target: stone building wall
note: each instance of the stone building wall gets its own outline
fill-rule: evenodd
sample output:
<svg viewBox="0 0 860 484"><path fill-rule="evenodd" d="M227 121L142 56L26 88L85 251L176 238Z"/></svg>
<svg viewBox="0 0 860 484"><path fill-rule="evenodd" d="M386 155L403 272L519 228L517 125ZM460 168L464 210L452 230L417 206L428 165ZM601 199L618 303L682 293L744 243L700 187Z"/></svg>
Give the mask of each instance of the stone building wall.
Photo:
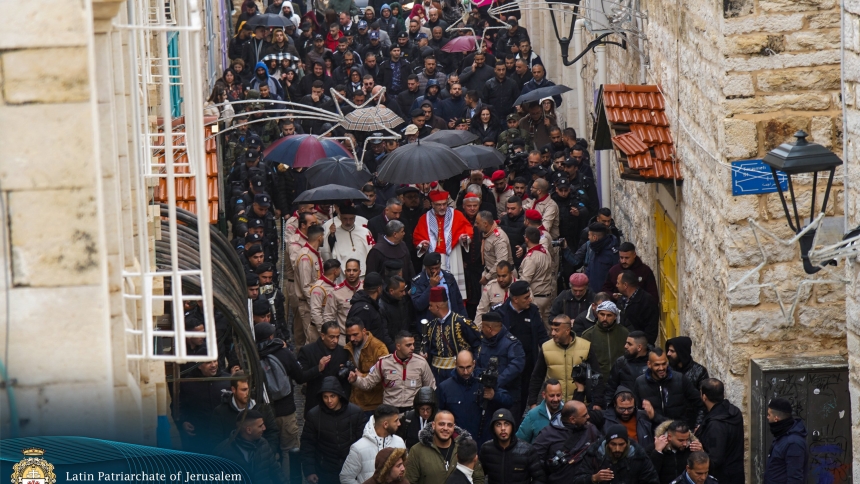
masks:
<svg viewBox="0 0 860 484"><path fill-rule="evenodd" d="M809 277L803 271L797 246L784 247L760 233L768 258L766 266L746 284L774 284L777 288L751 288L728 293L728 288L762 261L748 218L787 239L790 235L777 194L732 197L730 161L760 158L779 143L793 140L792 133L803 128L813 140L842 154L842 127L840 91L839 6L834 0L743 0L720 2L642 0L642 10L648 12L646 53L650 61L647 84L659 84L664 92L678 157L683 166L684 185L677 187L648 185L620 180L616 170L612 170L613 210L617 222L639 249L640 257L656 270L658 263L654 222L655 200L659 199L678 227L679 308L682 333L694 338L694 357L708 366L712 375L726 382L728 398L745 412L749 423L749 367L751 358L792 355L847 354L845 289L843 285L803 285L799 304L791 318L784 318L775 294L778 290L788 311L801 280L828 278L828 270ZM608 83L639 83L639 56L637 50L608 46ZM537 47L553 79L564 78L557 43L551 38ZM591 117L596 61L592 52L569 71L584 72L589 113ZM545 27L549 13L524 11L524 23L530 31L553 32ZM835 185L826 214L841 216L845 202L840 176ZM801 187L798 198L808 204L810 185ZM819 183L819 204L824 190Z"/></svg>
<svg viewBox="0 0 860 484"><path fill-rule="evenodd" d="M844 95L845 133L845 149L846 175L848 179L846 186L846 228L851 229L860 225L860 100L857 96L860 85L860 1L845 1L842 22L842 45L844 49L844 59L842 85ZM852 272L852 283L847 288L846 300L848 357L850 372L849 388L855 409L860 401L860 272L855 262ZM860 447L860 411L853 414L853 444L856 456ZM860 466L856 465L857 458L855 458L853 482L860 482Z"/></svg>

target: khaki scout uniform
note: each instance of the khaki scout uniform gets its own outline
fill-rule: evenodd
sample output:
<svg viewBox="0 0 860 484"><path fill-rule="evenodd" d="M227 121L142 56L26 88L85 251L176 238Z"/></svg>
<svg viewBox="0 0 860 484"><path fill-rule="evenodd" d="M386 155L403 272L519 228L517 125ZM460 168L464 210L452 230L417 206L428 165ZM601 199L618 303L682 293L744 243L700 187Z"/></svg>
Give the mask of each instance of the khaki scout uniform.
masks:
<svg viewBox="0 0 860 484"><path fill-rule="evenodd" d="M369 390L382 383L384 390L382 403L394 406L401 410L406 409L412 409L414 396L423 385L436 389L436 381L425 358L416 353L409 359L403 362L394 354L390 354L379 359L366 376L359 376L353 385L362 390Z"/></svg>
<svg viewBox="0 0 860 484"><path fill-rule="evenodd" d="M539 308L543 322L547 328L548 332L550 327L548 318L553 299L552 292L553 279L552 262L550 255L544 251L539 249L543 246L539 245L529 249L521 264L519 273L520 279L524 280L529 282L532 295L535 305Z"/></svg>
<svg viewBox="0 0 860 484"><path fill-rule="evenodd" d="M500 261L505 260L513 264L513 260L510 243L507 234L496 226L488 234L484 234L481 244L483 269L482 278L488 281L496 278L496 266Z"/></svg>
<svg viewBox="0 0 860 484"><path fill-rule="evenodd" d="M288 298L289 310L293 315L293 337L296 347L303 346L307 341L306 335L304 331L304 324L301 318L301 314L298 310L299 306L299 297L300 289L296 285L296 278L295 267L299 252L307 241L306 237L296 229L287 239L286 253L289 263L285 264L284 291L285 297Z"/></svg>
<svg viewBox="0 0 860 484"><path fill-rule="evenodd" d="M322 264L318 252L306 244L297 254L295 266L296 274L296 281L295 285L299 302L298 308L302 323L306 339L306 343L314 343L319 337L318 329L312 324L310 305L310 295L311 287L316 280L320 277Z"/></svg>
<svg viewBox="0 0 860 484"><path fill-rule="evenodd" d="M503 289L497 280L495 278L483 287L482 294L476 313L475 324L480 330L482 321L482 316L491 310L491 308L505 301L508 297L509 286ZM512 278L512 282L516 281L516 278Z"/></svg>
<svg viewBox="0 0 860 484"><path fill-rule="evenodd" d="M358 286L354 288L350 287L346 281L336 286L333 293L334 298L332 307L327 307L328 312L324 312L323 316L325 321L336 320L341 330L341 334L345 335L346 330L345 325L351 305L351 299L355 293L362 288L363 282L359 279Z"/></svg>
<svg viewBox="0 0 860 484"><path fill-rule="evenodd" d="M325 317L326 312L333 314L334 298L334 290L338 286L324 276L322 276L311 286L310 295L310 309L311 323L316 329L320 333L323 323L328 320ZM339 344L343 345L345 342L345 332L342 331L340 337Z"/></svg>
<svg viewBox="0 0 860 484"><path fill-rule="evenodd" d="M546 196L541 200L530 199L528 202L528 208L533 209L541 213L542 217L542 224L549 233L551 238L554 240L558 238L560 233L559 224L559 211L558 206L555 201L548 196ZM524 208L526 208L526 203L524 203Z"/></svg>

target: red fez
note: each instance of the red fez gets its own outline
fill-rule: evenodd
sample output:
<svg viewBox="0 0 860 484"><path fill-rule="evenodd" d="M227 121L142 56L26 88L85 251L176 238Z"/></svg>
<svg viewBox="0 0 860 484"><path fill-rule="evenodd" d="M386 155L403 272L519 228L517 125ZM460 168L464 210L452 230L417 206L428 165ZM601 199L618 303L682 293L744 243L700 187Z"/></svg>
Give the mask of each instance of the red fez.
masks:
<svg viewBox="0 0 860 484"><path fill-rule="evenodd" d="M532 209L530 209L525 211L525 215L526 219L527 219L535 221L542 221L542 215L539 211Z"/></svg>
<svg viewBox="0 0 860 484"><path fill-rule="evenodd" d="M430 302L446 302L448 301L446 292L444 287L440 286L437 286L430 289Z"/></svg>
<svg viewBox="0 0 860 484"><path fill-rule="evenodd" d="M506 173L502 170L497 170L492 174L491 178L491 182L495 182L506 178Z"/></svg>
<svg viewBox="0 0 860 484"><path fill-rule="evenodd" d="M428 195L432 202L436 202L447 201L449 196L448 192L444 191L431 191Z"/></svg>

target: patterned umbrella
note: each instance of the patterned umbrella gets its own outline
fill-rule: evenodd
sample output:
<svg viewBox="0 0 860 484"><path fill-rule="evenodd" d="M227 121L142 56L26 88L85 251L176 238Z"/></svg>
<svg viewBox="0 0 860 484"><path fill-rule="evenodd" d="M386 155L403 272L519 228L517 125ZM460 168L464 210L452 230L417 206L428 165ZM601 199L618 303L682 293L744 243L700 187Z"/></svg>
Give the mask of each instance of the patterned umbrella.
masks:
<svg viewBox="0 0 860 484"><path fill-rule="evenodd" d="M263 153L263 161L285 164L293 168L307 168L313 165L317 160L328 157L344 156L352 158L352 154L342 145L336 141L324 138L319 139L311 135L302 134L285 137L271 144Z"/></svg>
<svg viewBox="0 0 860 484"><path fill-rule="evenodd" d="M461 36L452 39L442 47L442 51L450 53L463 53L477 50L476 43L481 41L481 38L476 36Z"/></svg>
<svg viewBox="0 0 860 484"><path fill-rule="evenodd" d="M393 129L404 121L392 111L384 106L375 106L373 107L361 108L351 112L345 116L346 123L343 125L346 130L351 131L355 130L360 131L373 132L383 128Z"/></svg>
<svg viewBox="0 0 860 484"><path fill-rule="evenodd" d="M268 62L271 60L276 60L280 63L284 59L290 60L292 62L296 62L300 60L299 58L291 54L285 52L275 53L269 54L260 59L264 62Z"/></svg>

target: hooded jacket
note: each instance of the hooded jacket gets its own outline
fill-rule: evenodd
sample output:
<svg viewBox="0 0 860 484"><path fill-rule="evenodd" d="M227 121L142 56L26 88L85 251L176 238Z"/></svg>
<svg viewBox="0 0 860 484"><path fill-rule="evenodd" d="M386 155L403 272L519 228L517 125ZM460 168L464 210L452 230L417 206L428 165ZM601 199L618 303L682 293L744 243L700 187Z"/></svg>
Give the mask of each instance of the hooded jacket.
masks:
<svg viewBox="0 0 860 484"><path fill-rule="evenodd" d="M699 391L685 378L668 368L666 377L662 380L658 381L654 379L650 370L639 376L636 380L632 388L634 395L640 403L648 399L655 413L652 423L659 424L668 419L685 419L691 428L697 427L702 418L703 406Z"/></svg>
<svg viewBox="0 0 860 484"><path fill-rule="evenodd" d="M385 437L379 437L375 430L375 420L372 416L366 424L361 438L351 445L349 452L340 473L340 484L362 484L373 475L376 468L376 457L381 450L387 448L406 448L403 439L396 435Z"/></svg>
<svg viewBox="0 0 860 484"><path fill-rule="evenodd" d="M666 340L666 349L671 345L674 349L681 365L681 369L673 366L673 369L681 373L694 384L695 389L700 389L702 381L710 377L706 368L692 359L692 339L686 336L680 336Z"/></svg>
<svg viewBox="0 0 860 484"><path fill-rule="evenodd" d="M607 401L611 402L623 386L629 390L634 384L637 377L645 373L648 369L647 367L648 355L631 357L625 352L623 355L617 358L611 369L607 382L606 393Z"/></svg>
<svg viewBox="0 0 860 484"><path fill-rule="evenodd" d="M416 333L416 328L414 327L415 315L415 311L410 297L404 294L402 298L398 300L391 296L387 290L383 290L379 300L379 312L389 336L393 341L399 331L407 331L412 333ZM381 244L390 245L387 242L381 241L375 247ZM403 278L409 282L410 279ZM411 264L411 260L407 262Z"/></svg>
<svg viewBox="0 0 860 484"><path fill-rule="evenodd" d="M420 388L413 399L413 409L404 413L401 419L401 425L398 430L398 435L405 440L407 448L411 449L419 440L419 433L427 422L432 422L438 409L438 406L435 390L429 386ZM418 413L418 409L424 405L430 405L432 409L429 419L423 422Z"/></svg>
<svg viewBox="0 0 860 484"><path fill-rule="evenodd" d="M491 140L495 141L500 133L497 111L491 108L491 116L488 124L485 127L481 119L481 112L479 111L475 113L471 120L469 131L479 137L477 141L481 142Z"/></svg>
<svg viewBox="0 0 860 484"><path fill-rule="evenodd" d="M786 433L775 438L767 457L766 467L762 484L801 484L807 482L808 471L807 430L802 419L796 418Z"/></svg>
<svg viewBox="0 0 860 484"><path fill-rule="evenodd" d="M636 408L635 412L636 424L636 440L647 452L654 448L654 436L652 430L652 424L645 411ZM607 399L609 407L604 412L604 424L602 429L604 434L610 425L619 424L623 424L615 408L615 397L621 393L626 392L633 393L630 389L624 386L619 386L615 392L611 399Z"/></svg>
<svg viewBox="0 0 860 484"><path fill-rule="evenodd" d="M627 449L617 462L613 462L611 455L607 448L607 442L605 438L589 449L583 461L583 465L579 466L572 484L592 484L592 475L603 469L611 469L615 476L610 484L656 484L660 482L646 451L636 443L630 441Z"/></svg>
<svg viewBox="0 0 860 484"><path fill-rule="evenodd" d="M512 434L510 443L506 448L502 448L495 437L481 446L479 452L479 459L490 483L505 484L535 484L547 482L543 467L533 447L528 443L519 439Z"/></svg>
<svg viewBox="0 0 860 484"><path fill-rule="evenodd" d="M400 460L406 460L406 450L388 447L383 449L376 455L375 462L375 470L373 474L364 484L409 484L405 477L395 480L389 480L389 476L390 472L396 463Z"/></svg>
<svg viewBox="0 0 860 484"><path fill-rule="evenodd" d="M679 450L672 450L668 444L661 452L657 452L656 449L651 449L649 453L652 463L656 471L661 484L670 484L677 476L685 471L687 459L691 452L689 447ZM656 428L654 435L655 439L667 433L668 427L672 422L671 420L666 420ZM698 440L695 436L691 435L691 443Z"/></svg>
<svg viewBox="0 0 860 484"><path fill-rule="evenodd" d="M710 473L720 482L724 484L741 484L745 482L744 445L744 423L741 411L726 399L714 405L705 415L702 424L697 430L696 434L710 458Z"/></svg>
<svg viewBox="0 0 860 484"><path fill-rule="evenodd" d="M434 432L432 426L432 422L428 422L419 433L419 443L411 448L406 465L406 480L413 484L444 484L449 476L453 473L457 465L457 449L461 441L472 437L471 433L456 425L452 445L451 460L447 465L441 452L434 442ZM473 484L484 484L484 472L481 466L477 465L473 474Z"/></svg>
<svg viewBox="0 0 860 484"><path fill-rule="evenodd" d="M357 318L363 322L366 329L370 332L378 339L384 343L391 353L394 349L393 340L389 334L380 314L378 302L368 295L364 289L360 289L353 296L350 302L351 306L346 319Z"/></svg>
<svg viewBox="0 0 860 484"><path fill-rule="evenodd" d="M284 347L283 340L277 339L274 339L258 343L258 353L261 360L265 358L270 354L275 356L281 363L286 371L287 375L297 383L302 384L315 376L314 370L318 370L318 367L304 369L290 350ZM270 404L275 416L280 417L287 416L295 413L296 409L294 397L294 391L285 397L275 401Z"/></svg>
<svg viewBox="0 0 860 484"><path fill-rule="evenodd" d="M279 466L272 448L265 438L261 438L251 442L237 436L237 430L234 430L229 437L218 444L213 455L227 459L241 466L248 474L252 483L256 484L279 484L287 481Z"/></svg>
<svg viewBox="0 0 860 484"><path fill-rule="evenodd" d="M600 432L591 422L587 422L582 428L574 428L570 425L566 426L561 422L561 415L559 411L553 418L549 426L543 429L533 443L533 447L539 460L546 472L546 482L550 483L569 484L574 477L577 471L583 464L583 458L588 451L601 437ZM555 465L551 462L559 450L564 452L567 457L567 461L574 460L574 463Z"/></svg>
<svg viewBox="0 0 860 484"><path fill-rule="evenodd" d="M270 75L268 68L264 62L261 61L256 63L252 76L249 82L249 89L255 90L259 90L260 85L267 84L269 88L270 93L276 94L283 100L283 92L281 83L274 77ZM265 73L264 77L258 75L256 71L261 68L264 69Z"/></svg>
<svg viewBox="0 0 860 484"><path fill-rule="evenodd" d="M304 476L317 475L320 483L334 483L338 481L338 475L350 451L350 446L362 436L365 422L364 415L359 407L350 403L337 377L329 376L324 379L320 388L317 392L318 403L307 415L301 437L300 452ZM337 410L330 410L322 401L323 392L335 393L340 398L341 408Z"/></svg>

